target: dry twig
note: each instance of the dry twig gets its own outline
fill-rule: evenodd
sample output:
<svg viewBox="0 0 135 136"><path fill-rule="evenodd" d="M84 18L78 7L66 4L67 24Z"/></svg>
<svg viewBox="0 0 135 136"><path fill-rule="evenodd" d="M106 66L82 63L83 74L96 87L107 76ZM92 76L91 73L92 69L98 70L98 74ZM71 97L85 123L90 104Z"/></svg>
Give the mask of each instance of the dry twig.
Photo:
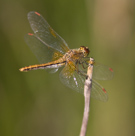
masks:
<svg viewBox="0 0 135 136"><path fill-rule="evenodd" d="M85 81L84 90L84 94L85 102L84 111L82 124L81 129L80 136L85 136L86 134L87 127L89 114L90 108L90 96L92 85L92 77L93 69L94 59L92 58L90 58L90 60L87 72L87 77Z"/></svg>

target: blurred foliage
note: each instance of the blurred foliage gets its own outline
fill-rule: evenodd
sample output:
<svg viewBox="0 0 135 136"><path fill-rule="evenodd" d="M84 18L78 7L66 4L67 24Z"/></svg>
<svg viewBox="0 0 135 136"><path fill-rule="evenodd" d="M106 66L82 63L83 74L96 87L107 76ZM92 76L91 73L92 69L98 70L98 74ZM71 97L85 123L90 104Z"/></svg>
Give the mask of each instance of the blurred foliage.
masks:
<svg viewBox="0 0 135 136"><path fill-rule="evenodd" d="M55 31L63 37L68 43L70 48L76 48L83 45L90 47L91 52L90 56L94 57L96 61L110 66L114 69L115 73L113 80L104 82L100 82L108 90L109 97L109 101L105 103L92 99L90 116L87 135L102 136L130 136L135 136L135 108L134 104L135 100L135 38L135 1L129 0L115 0L111 1L103 0L88 1L78 0L43 0L28 0L11 0L1 0L0 5L0 64L0 136L75 136L79 135L83 112L83 96L62 85L58 79L59 77L59 71L55 74L49 74L43 70L33 71L25 73L21 73L18 69L24 66L39 63L31 52L24 40L24 35L29 32L32 32L27 19L27 13L30 11L37 11L43 15Z"/></svg>

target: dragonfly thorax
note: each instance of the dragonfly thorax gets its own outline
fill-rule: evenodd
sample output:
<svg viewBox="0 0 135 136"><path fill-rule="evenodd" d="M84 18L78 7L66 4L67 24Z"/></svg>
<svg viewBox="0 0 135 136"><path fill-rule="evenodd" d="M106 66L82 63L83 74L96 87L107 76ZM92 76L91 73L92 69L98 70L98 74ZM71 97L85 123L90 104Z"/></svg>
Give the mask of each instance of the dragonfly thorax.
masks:
<svg viewBox="0 0 135 136"><path fill-rule="evenodd" d="M79 47L81 48L76 49L72 49L70 50L63 56L64 60L69 61L67 60L77 61L81 59L82 58L84 58L88 56L90 51L89 52L89 48L84 46Z"/></svg>

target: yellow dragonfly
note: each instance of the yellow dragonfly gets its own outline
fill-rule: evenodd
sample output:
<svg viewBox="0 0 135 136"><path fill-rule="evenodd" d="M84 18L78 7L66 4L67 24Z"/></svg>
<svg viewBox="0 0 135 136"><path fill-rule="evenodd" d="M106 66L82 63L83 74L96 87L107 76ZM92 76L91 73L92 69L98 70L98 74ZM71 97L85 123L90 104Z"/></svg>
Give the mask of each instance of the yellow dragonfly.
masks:
<svg viewBox="0 0 135 136"><path fill-rule="evenodd" d="M19 69L21 71L26 71L40 69L49 69L51 73L55 73L60 67L64 66L64 67L60 73L60 78L61 82L72 89L77 91L78 92L83 93L85 78L86 80L86 73L89 62L89 58L88 56L90 52L89 48L84 46L79 47L81 48L75 49L70 49L64 39L57 34L42 16L42 15L37 12L32 11L28 13L28 19L31 27L34 32L34 34L30 33L27 34L25 38L26 42L37 58L41 64L24 67ZM107 80L112 78L113 76L113 70L110 68L106 66L102 65L98 65L94 64L93 78L92 85L91 97L95 98L102 101L107 101L108 98L106 90L98 83L93 79L102 80Z"/></svg>

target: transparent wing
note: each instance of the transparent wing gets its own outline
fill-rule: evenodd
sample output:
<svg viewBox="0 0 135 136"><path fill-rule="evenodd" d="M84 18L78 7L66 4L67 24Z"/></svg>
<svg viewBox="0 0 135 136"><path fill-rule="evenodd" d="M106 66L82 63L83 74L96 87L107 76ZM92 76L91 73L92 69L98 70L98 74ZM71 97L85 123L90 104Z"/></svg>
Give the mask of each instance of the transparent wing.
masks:
<svg viewBox="0 0 135 136"><path fill-rule="evenodd" d="M71 67L74 67L69 64L66 64L66 65L60 73L60 79L63 84L72 89L80 93L83 93L84 83L85 77L82 76L75 71L76 70Z"/></svg>
<svg viewBox="0 0 135 136"><path fill-rule="evenodd" d="M72 69L72 68L68 63L63 69L60 74L60 79L63 84L72 89L78 92L83 94L84 90L84 85L86 77L87 76L82 75ZM108 99L107 93L106 92L104 88L94 80L92 80L92 84L91 97L92 97L99 100L103 101L107 101Z"/></svg>
<svg viewBox="0 0 135 136"><path fill-rule="evenodd" d="M93 69L93 78L99 80L108 80L112 79L114 74L113 70L109 67L101 64L96 64L95 62Z"/></svg>
<svg viewBox="0 0 135 136"><path fill-rule="evenodd" d="M43 17L39 13L32 11L28 13L28 19L32 29L34 31L35 35L40 42L42 42L42 45L46 46L45 45L49 48L51 48L58 51L59 52L63 54L69 50L68 46L64 39L59 36L51 27Z"/></svg>
<svg viewBox="0 0 135 136"><path fill-rule="evenodd" d="M97 80L108 80L112 79L114 74L113 70L109 67L102 64L96 63L94 63L93 72L93 78ZM79 71L80 71L85 74L87 73L87 70L89 62L89 58L82 58L79 63L78 66Z"/></svg>
<svg viewBox="0 0 135 136"><path fill-rule="evenodd" d="M106 91L99 83L94 80L92 80L92 86L91 97L96 98L94 99L100 100L106 102L108 99L108 95Z"/></svg>
<svg viewBox="0 0 135 136"><path fill-rule="evenodd" d="M46 63L51 61L56 60L63 56L63 54L56 50L52 48L48 48L50 47L43 45L45 44L34 35L36 34L32 34L30 33L25 36L25 40L28 45L37 58L40 63Z"/></svg>

